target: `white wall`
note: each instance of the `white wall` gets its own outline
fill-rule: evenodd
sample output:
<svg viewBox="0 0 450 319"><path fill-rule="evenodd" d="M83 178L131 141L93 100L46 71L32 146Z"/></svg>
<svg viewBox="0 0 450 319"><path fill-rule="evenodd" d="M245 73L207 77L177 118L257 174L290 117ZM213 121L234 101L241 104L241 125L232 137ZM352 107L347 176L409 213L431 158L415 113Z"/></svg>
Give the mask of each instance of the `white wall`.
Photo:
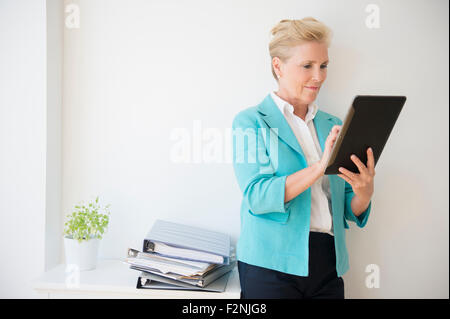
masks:
<svg viewBox="0 0 450 319"><path fill-rule="evenodd" d="M32 282L45 271L57 265L61 260L61 146L62 58L63 40L62 36L63 2L59 0L38 1L34 0L0 0L0 7L0 178L0 298L43 298L32 289Z"/></svg>
<svg viewBox="0 0 450 319"><path fill-rule="evenodd" d="M352 227L348 233L351 269L345 276L347 298L448 298L448 1L271 1L147 1L77 1L80 9L80 29L65 31L63 142L63 211L67 213L76 202L99 195L103 201L112 205L111 227L103 242L101 256L123 257L128 246L140 248L143 237L157 217L230 233L235 241L239 234L239 209L241 197L230 162L173 164L170 155L177 142L169 139L175 128L184 128L194 136L196 119L204 128L218 128L223 137L237 112L261 101L275 85L271 75L268 51L269 29L281 19L314 16L328 24L334 31L334 40L330 49L329 78L318 99L320 108L343 118L355 94L405 94L408 100L377 167L372 214L367 227L362 230ZM372 2L380 7L380 29L369 29L365 23L368 13L365 9ZM380 288L366 288L366 266L371 264L380 266ZM210 145L206 137L202 147Z"/></svg>
<svg viewBox="0 0 450 319"><path fill-rule="evenodd" d="M31 289L30 280L44 271L45 261L46 145L46 8L44 0L14 1L1 0L0 6L0 155L0 298L27 298L35 296Z"/></svg>
<svg viewBox="0 0 450 319"><path fill-rule="evenodd" d="M61 210L62 188L62 135L61 126L62 122L61 118L62 104L62 86L63 76L62 72L63 62L63 1L59 0L46 0L47 26L47 142L46 181L46 222L45 231L46 253L46 271L61 262L61 237L62 227L61 222L63 218Z"/></svg>

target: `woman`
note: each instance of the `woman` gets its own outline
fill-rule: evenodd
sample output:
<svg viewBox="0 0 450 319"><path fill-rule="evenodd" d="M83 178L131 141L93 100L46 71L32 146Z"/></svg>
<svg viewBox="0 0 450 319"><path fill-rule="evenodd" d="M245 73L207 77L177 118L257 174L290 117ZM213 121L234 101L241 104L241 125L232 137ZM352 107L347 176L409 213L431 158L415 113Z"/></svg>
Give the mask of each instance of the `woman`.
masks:
<svg viewBox="0 0 450 319"><path fill-rule="evenodd" d="M301 20L282 20L272 30L273 37L269 46L272 63L272 73L278 83L278 90L267 95L259 105L241 111L233 120L234 152L233 164L239 186L243 193L241 209L241 232L237 247L238 268L241 286L241 298L344 298L344 284L341 276L348 270L349 264L345 240L345 230L348 226L347 221L354 221L360 228L366 224L371 208L371 199L374 189L374 157L369 147L367 166L356 157L352 156L352 160L358 167L360 173L353 173L341 167L339 175L324 175L326 164L342 123L341 119L320 110L314 102L327 74L328 52L331 32L325 25L313 18L305 18Z"/></svg>

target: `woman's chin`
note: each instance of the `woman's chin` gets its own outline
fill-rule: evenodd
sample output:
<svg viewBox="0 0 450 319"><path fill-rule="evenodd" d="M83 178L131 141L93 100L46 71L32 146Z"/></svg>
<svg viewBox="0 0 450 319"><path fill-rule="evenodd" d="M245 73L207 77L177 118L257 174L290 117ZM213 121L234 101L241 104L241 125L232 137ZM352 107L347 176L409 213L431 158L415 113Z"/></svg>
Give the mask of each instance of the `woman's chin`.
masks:
<svg viewBox="0 0 450 319"><path fill-rule="evenodd" d="M313 102L316 98L318 94L318 90L317 92L311 92L307 94L306 93L305 100L308 102L306 103L310 103Z"/></svg>
<svg viewBox="0 0 450 319"><path fill-rule="evenodd" d="M308 95L306 98L302 99L306 102L305 103L309 104L315 101L315 100L317 96L317 94L313 94L315 95Z"/></svg>

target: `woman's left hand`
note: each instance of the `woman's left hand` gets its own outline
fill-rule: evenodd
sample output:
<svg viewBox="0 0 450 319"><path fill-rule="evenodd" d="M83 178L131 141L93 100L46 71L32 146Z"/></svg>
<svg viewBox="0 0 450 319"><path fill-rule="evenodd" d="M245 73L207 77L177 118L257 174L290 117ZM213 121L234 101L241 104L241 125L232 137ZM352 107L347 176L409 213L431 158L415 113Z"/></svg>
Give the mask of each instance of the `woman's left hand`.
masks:
<svg viewBox="0 0 450 319"><path fill-rule="evenodd" d="M352 187L353 191L355 195L362 199L370 200L374 191L375 162L373 152L371 148L368 148L367 151L367 168L358 157L354 155L351 156L351 160L355 163L358 168L360 173L354 173L342 167L339 168L339 170L342 174L337 175L348 182Z"/></svg>

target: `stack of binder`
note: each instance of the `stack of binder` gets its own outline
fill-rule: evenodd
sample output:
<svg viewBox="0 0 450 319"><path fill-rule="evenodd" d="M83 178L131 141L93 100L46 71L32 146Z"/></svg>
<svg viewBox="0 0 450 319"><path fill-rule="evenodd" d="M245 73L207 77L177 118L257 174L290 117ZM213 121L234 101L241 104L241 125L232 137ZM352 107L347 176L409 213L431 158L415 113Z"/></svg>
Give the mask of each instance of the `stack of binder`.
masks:
<svg viewBox="0 0 450 319"><path fill-rule="evenodd" d="M137 288L160 289L176 289L199 290L224 292L230 272L236 264L233 248L230 243L230 237L224 234L199 228L161 220L157 220L143 241L143 252L129 248L126 260L130 268L140 272L137 282Z"/></svg>

